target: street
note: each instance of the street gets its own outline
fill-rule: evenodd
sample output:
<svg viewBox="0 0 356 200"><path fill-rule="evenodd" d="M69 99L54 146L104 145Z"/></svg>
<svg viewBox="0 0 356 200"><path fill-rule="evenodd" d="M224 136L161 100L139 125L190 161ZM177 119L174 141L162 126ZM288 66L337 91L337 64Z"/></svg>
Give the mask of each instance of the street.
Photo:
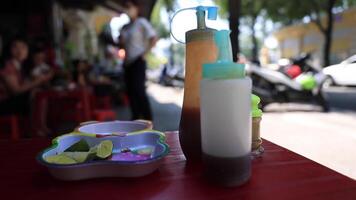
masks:
<svg viewBox="0 0 356 200"><path fill-rule="evenodd" d="M270 112L265 113L263 117L262 128L262 137L279 145L287 148L317 162L352 178L356 180L356 157L353 155L356 150L356 88L335 88L329 88L327 94L332 108L330 113L323 113L313 106L309 105L295 105L291 104L285 105L272 105L268 108Z"/></svg>
<svg viewBox="0 0 356 200"><path fill-rule="evenodd" d="M331 106L335 108L339 108L356 111L356 87L332 87L327 90L327 93Z"/></svg>
<svg viewBox="0 0 356 200"><path fill-rule="evenodd" d="M263 117L261 131L262 137L270 141L293 151L319 163L354 179L356 179L356 156L354 155L356 151L356 88L335 88L329 88L327 92L332 109L329 113L320 112L318 106L302 104L272 104L267 107ZM150 83L148 87L148 91L151 98L151 104L154 114L154 121L155 129L163 131L172 130L177 130L179 123L181 106L183 99L183 90L169 87L165 87L155 84ZM124 109L118 112L129 112ZM125 119L124 115L121 114L121 119Z"/></svg>

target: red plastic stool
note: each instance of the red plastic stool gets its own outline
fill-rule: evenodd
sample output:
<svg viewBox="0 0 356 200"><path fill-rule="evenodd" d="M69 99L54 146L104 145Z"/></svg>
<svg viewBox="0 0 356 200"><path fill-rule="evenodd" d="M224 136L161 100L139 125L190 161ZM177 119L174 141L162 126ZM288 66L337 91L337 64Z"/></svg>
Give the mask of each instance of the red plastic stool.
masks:
<svg viewBox="0 0 356 200"><path fill-rule="evenodd" d="M94 110L93 113L94 119L97 121L107 121L116 120L117 118L117 117L115 112L111 110Z"/></svg>
<svg viewBox="0 0 356 200"><path fill-rule="evenodd" d="M125 93L121 95L122 102L124 106L129 106L130 102L129 104L129 99L127 94Z"/></svg>
<svg viewBox="0 0 356 200"><path fill-rule="evenodd" d="M15 115L11 115L9 116L0 116L0 127L9 127L10 129L10 133L12 141L13 140L18 140L20 137L19 119L19 117Z"/></svg>
<svg viewBox="0 0 356 200"><path fill-rule="evenodd" d="M95 97L95 108L104 109L110 109L112 108L111 97L109 96L105 96L101 97Z"/></svg>

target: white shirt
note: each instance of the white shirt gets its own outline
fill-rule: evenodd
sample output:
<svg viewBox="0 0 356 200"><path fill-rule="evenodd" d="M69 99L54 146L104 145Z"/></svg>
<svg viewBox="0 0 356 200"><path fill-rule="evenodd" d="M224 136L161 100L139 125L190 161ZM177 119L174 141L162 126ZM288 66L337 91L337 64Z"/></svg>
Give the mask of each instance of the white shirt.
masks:
<svg viewBox="0 0 356 200"><path fill-rule="evenodd" d="M124 44L125 53L126 53L125 57L125 61L127 64L131 63L137 59L138 57L142 56L149 46L149 42L151 38L156 36L156 32L153 28L151 24L144 18L139 17L141 18L138 18L134 21L126 25L121 29L120 34L121 35L120 39L122 39Z"/></svg>
<svg viewBox="0 0 356 200"><path fill-rule="evenodd" d="M35 66L32 71L31 74L34 77L38 77L49 72L50 70L50 66L45 63L42 63L42 64Z"/></svg>

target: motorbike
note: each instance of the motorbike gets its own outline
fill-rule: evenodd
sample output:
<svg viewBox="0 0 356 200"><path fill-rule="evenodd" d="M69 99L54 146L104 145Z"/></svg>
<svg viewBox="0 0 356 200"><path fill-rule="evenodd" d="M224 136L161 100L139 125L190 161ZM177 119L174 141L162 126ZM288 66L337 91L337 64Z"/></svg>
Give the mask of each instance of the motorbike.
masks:
<svg viewBox="0 0 356 200"><path fill-rule="evenodd" d="M321 70L314 67L307 62L311 59L311 54L307 53L303 53L298 56L290 59L280 59L278 63L279 63L279 67L278 71L282 72L283 73L293 79L300 75L301 73L306 72L317 72L321 71Z"/></svg>
<svg viewBox="0 0 356 200"><path fill-rule="evenodd" d="M159 82L161 85L175 87L179 88L183 88L184 86L184 72L182 69L182 68L175 67L171 67L167 65L165 65L162 70L159 78Z"/></svg>
<svg viewBox="0 0 356 200"><path fill-rule="evenodd" d="M323 85L328 77L319 70L306 64L306 60L304 57L303 62L297 63L301 70L299 74L294 77L287 73L286 69L278 70L274 70L262 67L254 63L250 63L246 64L246 69L247 73L251 78L253 82L253 93L257 95L261 98L261 105L262 109L269 104L276 102L280 103L299 102L303 102L308 103L313 102L319 104L324 112L329 112L329 104L323 90ZM292 63L292 65L297 65L296 63Z"/></svg>

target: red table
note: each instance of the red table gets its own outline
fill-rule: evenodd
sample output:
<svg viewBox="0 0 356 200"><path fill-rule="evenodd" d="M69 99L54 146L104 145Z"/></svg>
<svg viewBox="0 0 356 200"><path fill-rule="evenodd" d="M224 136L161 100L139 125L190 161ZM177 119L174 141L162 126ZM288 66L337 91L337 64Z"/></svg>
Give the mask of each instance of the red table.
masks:
<svg viewBox="0 0 356 200"><path fill-rule="evenodd" d="M201 164L187 165L180 149L176 133L169 133L167 140L171 147L171 153L165 158L165 162L159 170L150 175L140 178L107 178L73 182L57 181L50 176L44 167L37 164L35 157L38 152L49 145L49 140L31 139L16 141L0 141L0 157L2 158L0 176L0 191L1 199L34 199L38 200L45 199L74 199L78 200L95 199L109 200L114 199L165 199L169 200L176 199L261 199L265 200L274 199L299 199L303 200L312 199L320 200L335 199L339 200L356 199L356 182L340 174L292 152L267 141L264 142L265 152L262 158L253 161L253 174L251 179L246 185L236 188L224 188L211 185L204 180L201 174Z"/></svg>

